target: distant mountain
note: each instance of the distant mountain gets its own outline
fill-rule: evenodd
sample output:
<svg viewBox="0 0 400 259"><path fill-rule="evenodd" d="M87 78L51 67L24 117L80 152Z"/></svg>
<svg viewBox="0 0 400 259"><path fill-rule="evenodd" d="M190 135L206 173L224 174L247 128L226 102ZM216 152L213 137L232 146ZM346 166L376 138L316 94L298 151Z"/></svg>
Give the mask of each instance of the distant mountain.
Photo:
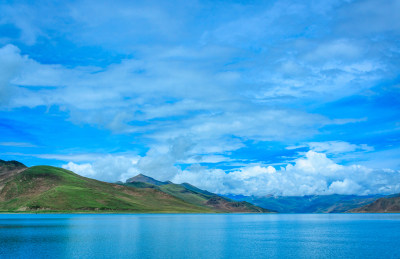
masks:
<svg viewBox="0 0 400 259"><path fill-rule="evenodd" d="M394 194L396 195L391 195L380 198L373 202L364 206L350 210L350 212L363 213L395 213L393 212L399 213L400 211L400 194Z"/></svg>
<svg viewBox="0 0 400 259"><path fill-rule="evenodd" d="M139 175L129 179L124 185L137 188L152 189L157 189L165 193L173 196L188 203L220 212L273 212L273 211L259 207L244 201L235 201L201 189L187 183L180 184L176 184L169 182L161 182L144 175ZM151 184L152 181L156 184Z"/></svg>
<svg viewBox="0 0 400 259"><path fill-rule="evenodd" d="M370 203L383 196L384 195L355 196L357 195L341 195L335 194L333 195L319 195L297 196L265 196L261 197L249 196L237 196L231 195L227 197L237 200L247 201L255 205L282 213L337 213L346 212L352 209L360 207Z"/></svg>

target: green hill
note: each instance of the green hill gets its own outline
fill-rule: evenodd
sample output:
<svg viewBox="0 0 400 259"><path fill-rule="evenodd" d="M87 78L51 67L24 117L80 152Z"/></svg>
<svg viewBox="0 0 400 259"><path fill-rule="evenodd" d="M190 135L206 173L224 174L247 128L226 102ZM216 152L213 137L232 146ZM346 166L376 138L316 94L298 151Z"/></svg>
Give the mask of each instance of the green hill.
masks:
<svg viewBox="0 0 400 259"><path fill-rule="evenodd" d="M198 188L187 183L179 184L174 184L170 182L161 182L144 175L138 175L138 176L128 179L125 186L130 186L138 188L146 188L157 189L163 192L186 202L202 207L221 212L272 212L272 211L255 206L247 202L242 201L242 202L235 201L231 199L219 196L218 195ZM152 181L156 184L151 184Z"/></svg>
<svg viewBox="0 0 400 259"><path fill-rule="evenodd" d="M16 174L11 175L1 188L0 193L0 211L6 212L23 211L69 211L77 212L81 211L126 212L212 212L212 210L185 202L159 190L150 188L135 188L108 183L103 182L83 177L64 169L48 166L34 166Z"/></svg>
<svg viewBox="0 0 400 259"><path fill-rule="evenodd" d="M190 185L176 185L169 182L161 182L143 175L131 178L131 182L123 185L104 182L80 176L71 171L60 168L48 166L36 166L28 168L24 165L16 161L6 161L0 160L0 212L124 212L147 213L204 213L227 212L265 212L267 211L248 203L233 201L207 192Z"/></svg>

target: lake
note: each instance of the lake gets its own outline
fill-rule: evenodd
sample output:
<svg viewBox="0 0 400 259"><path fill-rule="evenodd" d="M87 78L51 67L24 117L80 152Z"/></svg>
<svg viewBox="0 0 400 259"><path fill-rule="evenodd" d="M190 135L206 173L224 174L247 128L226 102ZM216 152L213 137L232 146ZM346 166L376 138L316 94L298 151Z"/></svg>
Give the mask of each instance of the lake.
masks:
<svg viewBox="0 0 400 259"><path fill-rule="evenodd" d="M172 258L244 258L248 259L259 258L400 258L400 214L196 214L0 214L0 257L5 258Z"/></svg>

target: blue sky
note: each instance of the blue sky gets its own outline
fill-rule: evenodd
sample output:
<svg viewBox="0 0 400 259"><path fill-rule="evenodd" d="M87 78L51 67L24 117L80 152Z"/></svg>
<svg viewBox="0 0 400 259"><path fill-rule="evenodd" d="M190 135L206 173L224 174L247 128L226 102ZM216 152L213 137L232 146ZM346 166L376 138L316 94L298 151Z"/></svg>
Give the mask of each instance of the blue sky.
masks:
<svg viewBox="0 0 400 259"><path fill-rule="evenodd" d="M138 173L143 173L162 180L186 181L214 192L252 195L353 194L388 193L400 192L400 21L400 1L326 1L137 1L68 1L55 3L51 1L3 1L0 5L0 159L15 159L30 166L41 164L61 166L83 175L107 181L123 180Z"/></svg>

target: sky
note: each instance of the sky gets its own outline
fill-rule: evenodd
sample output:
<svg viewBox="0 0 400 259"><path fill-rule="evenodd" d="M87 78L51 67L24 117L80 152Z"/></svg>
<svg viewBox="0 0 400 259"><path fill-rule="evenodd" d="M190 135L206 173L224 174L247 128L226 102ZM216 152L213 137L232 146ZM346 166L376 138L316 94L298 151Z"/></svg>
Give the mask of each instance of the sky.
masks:
<svg viewBox="0 0 400 259"><path fill-rule="evenodd" d="M21 161L29 166L46 164L66 168L84 176L110 182L121 181L140 173L162 180L170 180L177 183L188 182L201 188L221 194L262 195L387 194L400 193L400 18L400 0L247 1L38 1L0 1L0 159Z"/></svg>

